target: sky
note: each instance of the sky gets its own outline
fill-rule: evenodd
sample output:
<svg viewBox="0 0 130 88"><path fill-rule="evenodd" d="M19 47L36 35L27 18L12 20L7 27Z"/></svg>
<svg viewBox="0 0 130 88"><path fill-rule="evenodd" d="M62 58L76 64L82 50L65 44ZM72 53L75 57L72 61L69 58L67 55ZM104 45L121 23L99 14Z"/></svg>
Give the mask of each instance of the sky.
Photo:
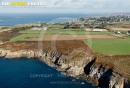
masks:
<svg viewBox="0 0 130 88"><path fill-rule="evenodd" d="M45 2L46 4L46 6L42 7L16 7L18 8L14 7L5 6L7 7L0 6L0 13L111 13L126 12L130 12L130 0L0 0L0 2L5 2L18 1L35 2Z"/></svg>

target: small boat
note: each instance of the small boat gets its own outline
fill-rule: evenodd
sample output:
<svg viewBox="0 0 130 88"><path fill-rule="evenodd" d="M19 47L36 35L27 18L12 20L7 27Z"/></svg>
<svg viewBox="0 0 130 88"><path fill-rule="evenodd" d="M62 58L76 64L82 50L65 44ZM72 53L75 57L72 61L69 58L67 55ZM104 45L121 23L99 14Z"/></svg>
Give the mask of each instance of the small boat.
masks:
<svg viewBox="0 0 130 88"><path fill-rule="evenodd" d="M81 82L81 84L86 84L83 82Z"/></svg>

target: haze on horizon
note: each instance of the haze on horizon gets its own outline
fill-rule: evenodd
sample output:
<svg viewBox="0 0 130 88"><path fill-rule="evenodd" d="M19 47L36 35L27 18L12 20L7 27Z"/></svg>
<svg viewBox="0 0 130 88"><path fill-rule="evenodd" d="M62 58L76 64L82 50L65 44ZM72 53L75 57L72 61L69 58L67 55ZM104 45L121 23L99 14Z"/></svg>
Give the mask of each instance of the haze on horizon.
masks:
<svg viewBox="0 0 130 88"><path fill-rule="evenodd" d="M0 6L0 13L114 13L123 12L127 13L125 12L130 12L130 0L16 0L15 1L19 1L36 2L45 2L47 5L43 7L8 7L8 6L6 7ZM5 1L3 2L7 2L14 1L14 0L1 0L0 2Z"/></svg>

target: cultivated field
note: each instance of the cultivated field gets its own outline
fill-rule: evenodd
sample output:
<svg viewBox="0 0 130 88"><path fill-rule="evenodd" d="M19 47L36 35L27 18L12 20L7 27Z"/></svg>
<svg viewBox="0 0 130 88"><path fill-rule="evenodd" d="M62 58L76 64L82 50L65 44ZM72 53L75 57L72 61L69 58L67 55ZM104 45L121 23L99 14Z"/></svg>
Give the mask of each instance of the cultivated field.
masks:
<svg viewBox="0 0 130 88"><path fill-rule="evenodd" d="M91 39L89 40L94 39L113 39L118 38L110 35L44 35L46 36L41 36L34 38L27 38L23 40L26 41L45 41L46 40L51 41L64 40L78 40Z"/></svg>
<svg viewBox="0 0 130 88"><path fill-rule="evenodd" d="M22 34L19 36L15 37L10 40L11 41L19 41L29 38L33 38L33 40L37 40L36 38L48 36L49 37L46 37L50 39L50 35L55 38L56 35L57 36L58 34L60 38L61 37L60 41L61 39L66 40L68 39L69 40L78 39L93 38L114 38L114 37L109 35L109 34L113 34L113 32L86 32L85 30L79 29L67 29L53 30L42 31L44 30L41 31L33 30L28 29L30 30L23 31L19 32ZM55 36L53 36L54 34ZM78 36L80 37L77 37Z"/></svg>
<svg viewBox="0 0 130 88"><path fill-rule="evenodd" d="M83 40L97 53L99 53L107 55L128 55L130 54L130 50L129 43L130 45L129 38L122 39L127 36L124 34L114 34L114 32L89 32L85 30L81 29L63 29L64 26L62 25L49 25L48 28L49 29L45 31L43 30L37 30L25 29L24 31L20 31L15 33L11 32L4 32L0 33L0 40L3 41L8 41L10 40L11 42L22 41L50 41L67 40ZM125 30L121 30L121 32L123 31L127 31ZM113 31L118 31L116 30L115 30ZM87 42L86 40L87 38Z"/></svg>
<svg viewBox="0 0 130 88"><path fill-rule="evenodd" d="M88 40L84 40L85 43L87 44L97 53L108 55L130 55L130 40L129 42L130 39L128 38L124 39L90 39L92 40L89 40L93 42L88 42Z"/></svg>
<svg viewBox="0 0 130 88"><path fill-rule="evenodd" d="M61 30L57 29L53 30L54 29L50 29L46 31L42 30L43 31L38 30L40 31L36 30L34 30L28 29L30 30L22 31L19 33L26 34L24 33L29 34L42 34L51 35L58 34L62 35L66 34L67 35L72 35L70 34L74 35L73 34L79 35L83 35L88 34L95 35L100 34L98 35L107 34L111 34L114 32L92 32L94 31L90 32L86 32L85 30L81 29L59 29Z"/></svg>

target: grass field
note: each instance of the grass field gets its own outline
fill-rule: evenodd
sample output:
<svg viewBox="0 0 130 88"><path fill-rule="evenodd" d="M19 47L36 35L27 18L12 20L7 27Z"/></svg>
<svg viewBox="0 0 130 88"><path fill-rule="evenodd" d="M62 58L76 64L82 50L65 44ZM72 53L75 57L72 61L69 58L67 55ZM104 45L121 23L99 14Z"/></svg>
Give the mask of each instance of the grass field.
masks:
<svg viewBox="0 0 130 88"><path fill-rule="evenodd" d="M84 42L88 44L96 53L99 53L107 55L130 55L130 39L128 38L126 39L98 39L84 40Z"/></svg>
<svg viewBox="0 0 130 88"><path fill-rule="evenodd" d="M64 27L64 25L49 25L48 28L51 29L63 29Z"/></svg>
<svg viewBox="0 0 130 88"><path fill-rule="evenodd" d="M112 32L86 32L85 30L79 29L73 29L59 30L51 30L43 31L45 30L40 31L36 30L29 30L31 29L24 31L19 32L22 34L19 36L15 37L10 40L11 41L18 41L26 39L24 38L32 37L30 38L35 37L37 37L45 35L57 35L55 34L64 35L99 35L108 34L112 34Z"/></svg>
<svg viewBox="0 0 130 88"><path fill-rule="evenodd" d="M9 40L12 42L20 41L26 39L24 38L29 38L38 37L40 35L38 34L21 34L21 35L14 37L11 39Z"/></svg>
<svg viewBox="0 0 130 88"><path fill-rule="evenodd" d="M43 33L47 34L51 34L49 35L56 34L62 34L60 35L65 34L69 34L67 35L72 34L82 35L85 34L90 34L94 35L95 33L95 35L100 34L111 34L114 32L86 32L85 30L79 29L67 29L55 30L57 29L53 30L49 30L45 31L44 30L42 31L32 30L28 29L30 30L22 31L19 33L27 33L25 34L29 33L33 33L37 34L38 32L38 34L42 33L45 34Z"/></svg>

